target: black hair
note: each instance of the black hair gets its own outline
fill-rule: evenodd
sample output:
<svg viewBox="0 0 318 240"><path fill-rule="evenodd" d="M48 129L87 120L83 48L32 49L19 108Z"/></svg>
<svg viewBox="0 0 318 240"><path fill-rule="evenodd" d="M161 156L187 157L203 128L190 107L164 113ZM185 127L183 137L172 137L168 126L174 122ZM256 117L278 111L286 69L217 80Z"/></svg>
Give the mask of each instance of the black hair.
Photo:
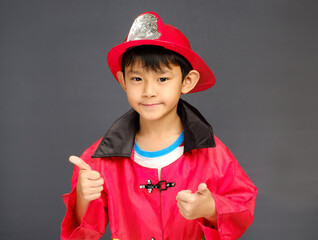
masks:
<svg viewBox="0 0 318 240"><path fill-rule="evenodd" d="M167 67L171 70L171 64L178 66L180 66L182 74L182 81L193 68L187 59L181 55L173 51L167 49L163 47L154 45L142 45L140 46L133 47L125 51L122 57L121 64L123 74L125 75L125 67L132 65L139 61L147 70L151 70L158 71L162 70L162 67Z"/></svg>

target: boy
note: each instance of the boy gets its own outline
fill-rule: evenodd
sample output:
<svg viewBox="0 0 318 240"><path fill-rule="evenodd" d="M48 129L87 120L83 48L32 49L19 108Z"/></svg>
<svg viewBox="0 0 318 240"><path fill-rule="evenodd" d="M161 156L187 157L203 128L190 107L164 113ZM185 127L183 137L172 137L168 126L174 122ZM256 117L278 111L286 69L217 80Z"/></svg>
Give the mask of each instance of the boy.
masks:
<svg viewBox="0 0 318 240"><path fill-rule="evenodd" d="M80 158L73 156L69 159L75 165L72 181L72 192L63 196L67 210L61 229L61 239L98 239L103 235L108 221L113 239L127 240L162 239L168 240L189 239L238 239L252 222L257 190L237 162L229 150L213 134L211 126L194 107L180 99L179 95L206 90L216 83L212 72L200 57L191 50L189 42L181 32L172 26L164 24L156 13L147 12L140 15L134 22L124 43L113 48L108 54L108 62L112 72L125 91L132 109L114 123L105 136L86 150Z"/></svg>

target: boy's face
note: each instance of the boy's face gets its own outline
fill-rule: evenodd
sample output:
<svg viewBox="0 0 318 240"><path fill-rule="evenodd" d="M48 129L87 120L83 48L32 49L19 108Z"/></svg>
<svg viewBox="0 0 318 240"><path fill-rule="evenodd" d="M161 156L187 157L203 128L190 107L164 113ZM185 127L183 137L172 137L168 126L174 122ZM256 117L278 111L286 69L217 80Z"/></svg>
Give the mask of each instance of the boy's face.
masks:
<svg viewBox="0 0 318 240"><path fill-rule="evenodd" d="M176 117L177 111L177 106L181 93L188 91L186 86L188 81L182 81L182 74L180 66L170 65L170 68L166 67L162 67L162 71L157 71L145 69L141 63L136 63L125 68L125 78L122 72L117 73L119 81L126 92L129 103L139 114L142 120L151 121L161 120Z"/></svg>

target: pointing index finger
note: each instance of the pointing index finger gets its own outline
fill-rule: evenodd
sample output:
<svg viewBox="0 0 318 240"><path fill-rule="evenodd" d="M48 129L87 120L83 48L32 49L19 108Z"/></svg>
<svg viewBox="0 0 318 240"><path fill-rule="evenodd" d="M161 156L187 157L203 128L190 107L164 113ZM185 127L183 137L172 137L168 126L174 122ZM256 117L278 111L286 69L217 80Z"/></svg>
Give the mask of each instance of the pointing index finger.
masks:
<svg viewBox="0 0 318 240"><path fill-rule="evenodd" d="M76 156L70 156L69 161L78 167L79 167L80 170L91 170L90 166L80 158Z"/></svg>

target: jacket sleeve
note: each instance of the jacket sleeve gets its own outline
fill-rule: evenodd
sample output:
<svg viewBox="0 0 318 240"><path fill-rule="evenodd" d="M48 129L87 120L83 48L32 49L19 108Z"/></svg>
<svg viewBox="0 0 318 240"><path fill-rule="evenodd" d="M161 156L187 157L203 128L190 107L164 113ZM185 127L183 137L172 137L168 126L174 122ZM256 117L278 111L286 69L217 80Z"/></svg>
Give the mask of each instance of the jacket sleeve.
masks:
<svg viewBox="0 0 318 240"><path fill-rule="evenodd" d="M211 226L204 220L199 221L206 239L209 240L215 239L228 240L238 239L252 223L257 192L257 189L243 170L231 152L217 138L216 140L217 146L207 153L209 160L212 164L211 167L213 174L211 181L207 185L210 190L215 202L216 209L218 213L218 225L216 229Z"/></svg>
<svg viewBox="0 0 318 240"><path fill-rule="evenodd" d="M66 213L61 225L61 233L60 237L64 240L69 239L88 239L86 240L100 239L104 233L108 222L107 207L107 198L105 192L102 192L101 197L97 199L90 202L87 210L80 225L78 225L76 219L74 210L76 197L76 187L78 178L78 174L79 170L77 166L74 166L73 174L72 179L72 192L63 195L63 200L65 204L66 208ZM84 152L81 158L86 162L94 169L92 165L89 161L90 155Z"/></svg>

